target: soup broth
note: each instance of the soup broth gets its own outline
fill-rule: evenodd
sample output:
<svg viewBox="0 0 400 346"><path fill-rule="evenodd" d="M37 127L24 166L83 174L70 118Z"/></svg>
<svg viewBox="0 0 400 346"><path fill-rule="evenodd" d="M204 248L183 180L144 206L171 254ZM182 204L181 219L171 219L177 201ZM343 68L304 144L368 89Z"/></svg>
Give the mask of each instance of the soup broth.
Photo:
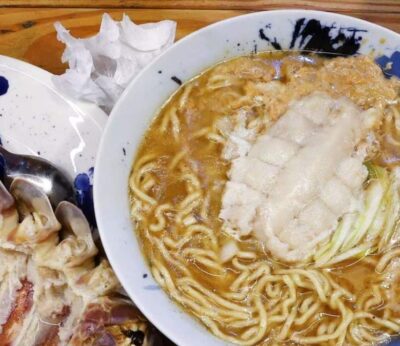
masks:
<svg viewBox="0 0 400 346"><path fill-rule="evenodd" d="M294 344L343 345L377 344L400 331L400 299L396 287L399 281L400 249L398 242L397 214L390 232L381 237L365 236L352 248L321 262L317 254L326 254L336 232L318 245L317 251L301 262L286 262L272 255L264 243L251 233L243 235L220 218L223 196L232 162L229 156L229 146L235 133L246 131L254 136L267 132L295 101L315 92L322 92L335 99L345 97L362 110L373 108L384 116L374 128L371 147L365 165L379 168L382 175L395 176L399 161L398 124L400 120L398 102L400 83L395 79L385 79L379 67L369 58L364 56L327 59L319 56L280 52L265 52L256 55L239 57L216 65L185 84L167 101L151 124L136 155L129 183L132 218L154 278L169 295L187 311L198 318L212 333L226 341L242 345L290 345ZM368 187L374 179L371 168L364 186ZM377 234L389 222L384 220L376 226ZM388 201L385 211L391 208Z"/></svg>

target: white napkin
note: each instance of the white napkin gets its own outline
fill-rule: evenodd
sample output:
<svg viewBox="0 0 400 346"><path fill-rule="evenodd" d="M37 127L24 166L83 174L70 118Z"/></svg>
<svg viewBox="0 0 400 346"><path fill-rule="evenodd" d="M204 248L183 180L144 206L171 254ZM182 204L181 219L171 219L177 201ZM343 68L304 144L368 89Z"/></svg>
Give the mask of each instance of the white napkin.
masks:
<svg viewBox="0 0 400 346"><path fill-rule="evenodd" d="M114 21L108 14L104 14L102 19L99 34L86 39L74 38L59 22L55 23L57 34L57 39L66 45L62 58L62 62L68 62L69 67L63 75L53 76L53 82L57 88L75 98L93 102L102 107L105 111L109 112L125 88L134 76L157 56L174 42L176 29L176 22L166 20L156 23L150 23L139 25L134 24L127 15L123 15L122 22Z"/></svg>

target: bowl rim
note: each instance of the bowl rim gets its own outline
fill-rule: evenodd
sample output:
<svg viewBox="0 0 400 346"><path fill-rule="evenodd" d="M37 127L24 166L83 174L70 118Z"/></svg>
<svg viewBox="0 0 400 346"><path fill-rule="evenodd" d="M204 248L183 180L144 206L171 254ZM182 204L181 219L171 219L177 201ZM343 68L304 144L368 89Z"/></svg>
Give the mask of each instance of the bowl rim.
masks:
<svg viewBox="0 0 400 346"><path fill-rule="evenodd" d="M359 24L370 28L390 37L391 36L400 41L400 34L390 29L363 19L333 12L302 9L280 9L278 10L269 10L249 13L229 18L213 23L191 33L176 42L157 57L133 78L125 89L112 109L101 139L96 159L95 169L101 166L101 162L108 159L105 154L107 143L109 140L109 131L119 112L123 104L129 96L133 87L142 77L147 71L152 69L164 55L177 47L182 45L196 37L225 24L230 23L239 22L248 17L260 17L273 14L281 15L286 14L295 14L299 16L310 16L314 15L317 19L326 20L339 19L350 20L355 24ZM101 191L99 174L94 174L94 180L93 191L95 212L100 236L107 257L116 275L129 296L139 309L154 326L172 341L178 345L182 341L175 331L168 328L164 324L157 316L156 310L151 305L139 299L136 293L136 288L128 284L124 270L121 265L121 260L119 259L118 248L113 247L106 241L111 237L103 225L105 216L99 206L99 201L102 195ZM181 307L168 296L169 302L183 311ZM140 256L142 261L147 262L141 252ZM185 311L184 311L188 318L195 318ZM226 342L219 338L221 345ZM135 239L139 242L135 233ZM134 232L133 225L131 231ZM126 184L128 187L128 180Z"/></svg>
<svg viewBox="0 0 400 346"><path fill-rule="evenodd" d="M181 45L197 36L214 28L229 22L230 23L241 20L246 17L253 17L265 15L267 13L273 13L277 14L292 13L298 14L301 16L302 14L307 15L314 14L318 16L327 18L332 17L336 18L349 19L364 25L372 27L377 30L382 31L389 35L393 35L395 37L400 38L400 34L390 29L380 25L360 18L333 12L303 9L281 9L277 10L268 10L248 13L224 19L208 25L197 30L189 34L175 42L168 48L142 69L129 83L118 99L109 115L109 119L105 128L104 135L109 127L108 125L115 116L120 105L126 97L136 80L140 79L143 74L157 64L160 58L176 47ZM103 146L103 140L101 140L99 148L99 154Z"/></svg>

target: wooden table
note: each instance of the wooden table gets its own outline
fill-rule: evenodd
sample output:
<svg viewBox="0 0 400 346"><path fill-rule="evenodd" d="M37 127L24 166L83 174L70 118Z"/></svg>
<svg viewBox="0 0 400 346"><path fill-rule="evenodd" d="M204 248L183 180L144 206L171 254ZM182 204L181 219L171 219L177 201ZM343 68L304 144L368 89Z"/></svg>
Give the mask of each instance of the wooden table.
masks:
<svg viewBox="0 0 400 346"><path fill-rule="evenodd" d="M0 0L0 54L6 55L24 60L57 74L62 73L66 66L62 64L60 59L63 49L63 45L57 41L53 25L54 21L60 21L76 36L87 36L97 32L101 18L101 14L106 11L119 20L124 12L128 14L135 22L139 23L171 19L177 21L178 25L177 39L209 24L227 18L254 11L288 8L301 8L330 11L347 14L374 22L400 33L400 0L281 0L129 0Z"/></svg>
<svg viewBox="0 0 400 346"><path fill-rule="evenodd" d="M361 18L381 25L400 33L400 0L79 0L78 0L0 0L0 54L24 60L56 74L62 73L66 67L61 61L61 57L64 47L57 39L53 24L58 21L71 30L72 34L81 38L97 33L103 12L109 12L113 18L120 20L123 13L128 14L134 22L139 23L158 21L165 19L177 20L177 35L178 39L200 28L220 20L254 11L289 8L299 8L337 12Z"/></svg>

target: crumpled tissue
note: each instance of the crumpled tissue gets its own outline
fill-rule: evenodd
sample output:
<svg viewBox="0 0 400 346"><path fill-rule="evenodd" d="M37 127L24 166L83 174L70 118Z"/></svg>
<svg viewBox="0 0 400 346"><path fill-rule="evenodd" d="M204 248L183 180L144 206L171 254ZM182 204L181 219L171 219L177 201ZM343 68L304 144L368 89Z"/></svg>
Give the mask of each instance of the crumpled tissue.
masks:
<svg viewBox="0 0 400 346"><path fill-rule="evenodd" d="M175 21L166 20L156 23L149 23L138 25L132 22L128 16L124 15L122 21L115 21L105 12L98 34L89 38L83 39L75 38L59 22L55 23L57 34L57 39L66 45L61 61L69 63L69 67L63 75L53 76L53 82L57 88L74 98L93 102L102 107L105 111L109 112L125 88L134 76L145 66L174 42L176 29Z"/></svg>

